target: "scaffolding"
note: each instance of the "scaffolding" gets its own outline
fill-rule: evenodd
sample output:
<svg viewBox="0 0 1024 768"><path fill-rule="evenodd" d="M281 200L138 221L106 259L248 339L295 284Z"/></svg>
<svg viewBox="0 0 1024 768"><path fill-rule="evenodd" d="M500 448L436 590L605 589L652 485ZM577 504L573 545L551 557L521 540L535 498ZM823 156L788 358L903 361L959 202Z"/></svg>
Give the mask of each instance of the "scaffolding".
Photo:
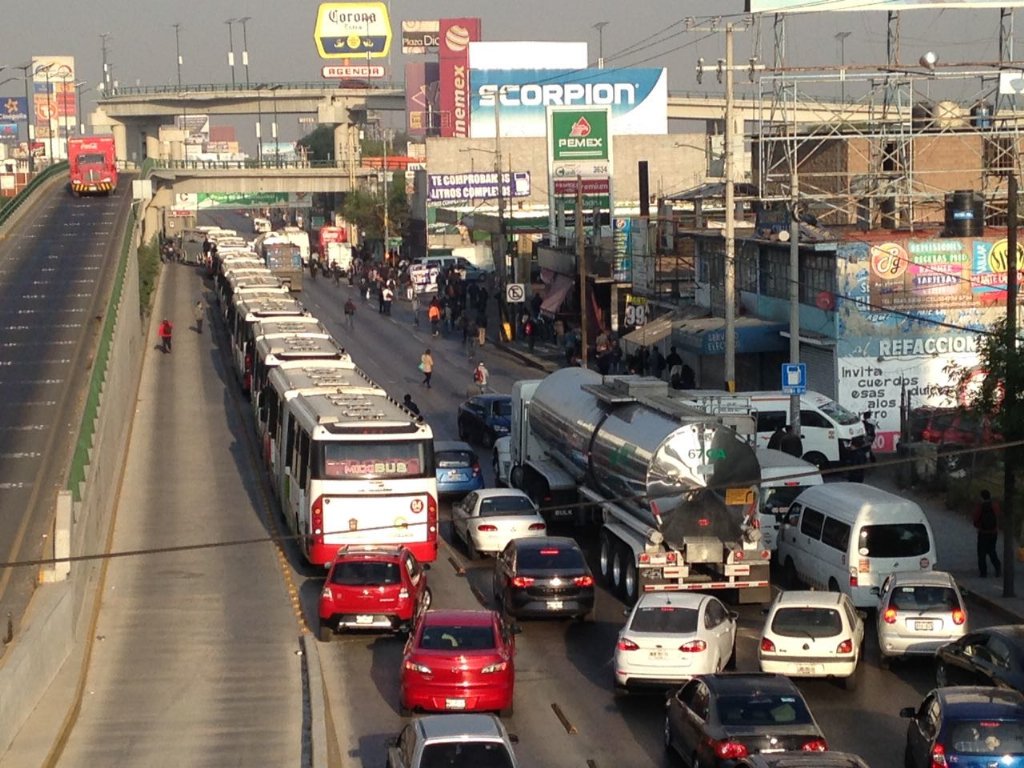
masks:
<svg viewBox="0 0 1024 768"><path fill-rule="evenodd" d="M791 203L794 163L798 176L801 209L827 225L857 225L863 228L912 229L917 225L943 221L946 193L968 188L984 196L986 224L1005 224L1008 171L1021 171L1020 115L1015 94L1007 97L1007 85L1016 76L1024 87L1021 64L1008 63L1001 65L971 65L949 70L897 70L814 73L774 72L759 78L759 116L752 140L755 181L761 201ZM956 89L974 94L957 102L931 99L931 92L948 93ZM827 119L814 123L798 121L797 110L830 113ZM857 97L839 105L831 100L842 85Z"/></svg>

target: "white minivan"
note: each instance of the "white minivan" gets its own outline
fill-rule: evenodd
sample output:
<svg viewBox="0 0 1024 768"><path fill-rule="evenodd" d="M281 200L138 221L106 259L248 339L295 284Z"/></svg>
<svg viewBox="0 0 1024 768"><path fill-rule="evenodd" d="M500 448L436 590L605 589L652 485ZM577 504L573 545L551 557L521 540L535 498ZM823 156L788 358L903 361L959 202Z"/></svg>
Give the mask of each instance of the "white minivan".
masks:
<svg viewBox="0 0 1024 768"><path fill-rule="evenodd" d="M845 592L857 607L876 608L878 604L877 589L891 573L931 571L937 562L933 533L925 513L916 503L869 485L842 482L825 484L808 488L797 497L791 506L780 533L777 554L787 584L791 587L798 581L816 589Z"/></svg>
<svg viewBox="0 0 1024 768"><path fill-rule="evenodd" d="M803 451L802 458L820 468L825 468L831 465L845 465L860 453L860 444L866 434L861 418L825 395L813 391L800 396L800 428ZM756 447L767 448L772 435L780 428L790 424L790 395L777 391L732 392L711 390L681 391L681 396L706 412L715 414L748 413L756 417Z"/></svg>
<svg viewBox="0 0 1024 768"><path fill-rule="evenodd" d="M773 552L777 550L779 531L789 507L799 494L809 487L823 484L823 478L816 466L804 460L775 449L757 448L756 452L761 475L758 516L762 547Z"/></svg>

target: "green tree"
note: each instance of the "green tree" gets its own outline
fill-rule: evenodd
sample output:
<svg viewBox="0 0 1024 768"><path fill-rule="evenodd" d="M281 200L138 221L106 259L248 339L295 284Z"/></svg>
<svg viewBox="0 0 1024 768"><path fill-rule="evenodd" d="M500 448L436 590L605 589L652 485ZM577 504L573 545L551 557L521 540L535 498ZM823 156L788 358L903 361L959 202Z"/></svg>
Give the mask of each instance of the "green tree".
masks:
<svg viewBox="0 0 1024 768"><path fill-rule="evenodd" d="M346 195L342 208L342 212L345 218L356 225L370 240L382 240L384 236L384 197L382 188L372 190L364 187ZM409 214L408 200L406 193L404 172L399 171L391 174L388 186L388 212L389 230L392 237L404 235L408 224Z"/></svg>
<svg viewBox="0 0 1024 768"><path fill-rule="evenodd" d="M333 147L334 137L333 127L328 125L321 125L310 133L298 140L297 144L305 148L310 162L324 162L335 159Z"/></svg>

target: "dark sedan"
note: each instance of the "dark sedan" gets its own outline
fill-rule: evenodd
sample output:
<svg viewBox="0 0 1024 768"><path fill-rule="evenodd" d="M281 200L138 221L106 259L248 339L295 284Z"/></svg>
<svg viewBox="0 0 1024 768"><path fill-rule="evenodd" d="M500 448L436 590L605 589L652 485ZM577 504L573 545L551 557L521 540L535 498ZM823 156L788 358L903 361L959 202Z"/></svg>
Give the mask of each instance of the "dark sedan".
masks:
<svg viewBox="0 0 1024 768"><path fill-rule="evenodd" d="M470 398L459 406L457 424L459 438L471 442L476 442L486 448L492 447L497 438L509 434L510 429L512 405L510 396L499 394L482 394Z"/></svg>
<svg viewBox="0 0 1024 768"><path fill-rule="evenodd" d="M1024 692L1024 625L1004 625L990 627L968 633L958 640L940 647L936 653L936 684L940 687L959 685L985 685L1013 689Z"/></svg>
<svg viewBox="0 0 1024 768"><path fill-rule="evenodd" d="M583 620L593 611L595 596L594 579L578 544L569 537L537 537L533 538L512 539L496 559L493 583L494 596L499 607L507 616L522 617L570 616Z"/></svg>
<svg viewBox="0 0 1024 768"><path fill-rule="evenodd" d="M796 685L784 675L754 673L735 673L696 676L668 698L664 734L666 750L677 752L690 767L713 766L732 768L738 760L757 753L787 751L822 752L827 750L827 743Z"/></svg>

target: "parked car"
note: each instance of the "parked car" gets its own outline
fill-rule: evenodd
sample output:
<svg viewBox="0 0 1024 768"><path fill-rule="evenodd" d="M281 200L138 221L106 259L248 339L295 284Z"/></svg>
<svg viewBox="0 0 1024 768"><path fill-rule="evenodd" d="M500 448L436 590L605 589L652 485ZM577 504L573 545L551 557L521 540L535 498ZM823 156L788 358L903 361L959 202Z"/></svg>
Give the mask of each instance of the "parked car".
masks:
<svg viewBox="0 0 1024 768"><path fill-rule="evenodd" d="M863 652L864 622L849 596L843 593L795 590L780 593L768 610L758 647L758 660L761 671L783 674L792 677L829 677L839 679L847 690L852 690L857 686L859 663Z"/></svg>
<svg viewBox="0 0 1024 768"><path fill-rule="evenodd" d="M956 641L940 647L936 653L936 684L940 687L955 685L986 685L1013 689L1024 692L1024 624L993 626L971 632Z"/></svg>
<svg viewBox="0 0 1024 768"><path fill-rule="evenodd" d="M696 676L667 699L664 735L666 749L679 754L693 768L697 766L731 768L739 759L761 752L784 751L825 752L828 744L798 688L790 679L782 675L751 673L727 673Z"/></svg>
<svg viewBox="0 0 1024 768"><path fill-rule="evenodd" d="M956 415L958 409L950 407L921 406L912 410L910 416L909 429L910 441L915 442L922 441L936 443L940 443L944 432Z"/></svg>
<svg viewBox="0 0 1024 768"><path fill-rule="evenodd" d="M698 674L709 674L734 667L737 614L728 610L717 597L697 592L654 592L643 594L629 613L627 620L618 637L614 658L615 685L618 692L644 687L666 687L677 685Z"/></svg>
<svg viewBox="0 0 1024 768"><path fill-rule="evenodd" d="M511 540L494 562L493 591L497 604L506 615L514 617L536 617L569 616L583 620L593 611L595 600L594 578L577 543L569 537L543 537Z"/></svg>
<svg viewBox="0 0 1024 768"><path fill-rule="evenodd" d="M409 631L419 616L429 608L432 597L425 572L429 565L419 563L410 551L401 547L344 546L340 549L330 567L319 600L319 640L329 642L335 632L354 629L365 630Z"/></svg>
<svg viewBox="0 0 1024 768"><path fill-rule="evenodd" d="M876 619L876 626L882 665L887 666L893 659L915 655L933 656L938 648L965 635L968 627L965 602L955 581L949 573L941 571L925 572L901 572L893 574L885 580L879 592L879 606Z"/></svg>
<svg viewBox="0 0 1024 768"><path fill-rule="evenodd" d="M477 455L471 446L461 441L435 441L434 448L437 486L439 495L461 495L484 487L484 480Z"/></svg>
<svg viewBox="0 0 1024 768"><path fill-rule="evenodd" d="M902 708L899 715L909 720L904 760L905 768L930 768L949 765L959 768L1019 768L1024 765L1024 696L1020 692L982 687L963 686L947 688L941 687L928 693L919 706Z"/></svg>
<svg viewBox="0 0 1024 768"><path fill-rule="evenodd" d="M471 442L475 441L486 448L491 448L499 437L509 434L512 409L511 396L502 394L482 394L469 398L458 407L457 426L459 438Z"/></svg>
<svg viewBox="0 0 1024 768"><path fill-rule="evenodd" d="M427 610L405 645L401 673L400 708L403 716L415 711L456 712L499 712L507 716L513 713L515 643L513 630L497 612L484 610Z"/></svg>
<svg viewBox="0 0 1024 768"><path fill-rule="evenodd" d="M518 766L512 746L518 739L509 735L499 719L490 714L443 714L417 717L407 724L387 752L387 768L514 768Z"/></svg>
<svg viewBox="0 0 1024 768"><path fill-rule="evenodd" d="M497 439L494 444L492 451L492 465L495 481L495 486L500 487L505 487L509 485L511 469L511 437L506 435Z"/></svg>
<svg viewBox="0 0 1024 768"><path fill-rule="evenodd" d="M792 751L788 751L773 753L762 753L748 756L736 763L736 768L869 768L866 762L857 755L851 753L831 751L816 753Z"/></svg>
<svg viewBox="0 0 1024 768"><path fill-rule="evenodd" d="M452 506L452 524L455 535L463 540L471 559L475 559L479 553L498 554L513 539L545 536L547 532L546 522L531 499L521 491L513 489L482 489L471 493Z"/></svg>

